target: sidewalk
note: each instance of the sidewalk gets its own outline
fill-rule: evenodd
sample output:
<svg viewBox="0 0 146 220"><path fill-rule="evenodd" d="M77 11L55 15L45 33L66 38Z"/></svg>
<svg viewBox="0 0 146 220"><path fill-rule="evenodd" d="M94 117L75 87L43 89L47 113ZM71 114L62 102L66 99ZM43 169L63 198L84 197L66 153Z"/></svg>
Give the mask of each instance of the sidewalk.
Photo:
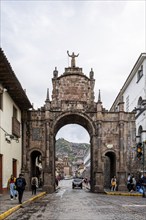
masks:
<svg viewBox="0 0 146 220"><path fill-rule="evenodd" d="M114 195L127 196L141 196L142 198L142 193L139 193L135 191L131 192L125 191L113 191L105 190L105 193L108 195Z"/></svg>
<svg viewBox="0 0 146 220"><path fill-rule="evenodd" d="M10 197L8 193L4 194L0 194L0 220L3 220L4 219L14 212L20 208L21 208L21 206L27 203L37 199L40 198L46 194L46 192L42 192L42 190L37 190L37 191L36 195L32 195L32 192L30 191L26 191L25 189L22 201L22 204L19 204L18 199L14 200L10 200Z"/></svg>

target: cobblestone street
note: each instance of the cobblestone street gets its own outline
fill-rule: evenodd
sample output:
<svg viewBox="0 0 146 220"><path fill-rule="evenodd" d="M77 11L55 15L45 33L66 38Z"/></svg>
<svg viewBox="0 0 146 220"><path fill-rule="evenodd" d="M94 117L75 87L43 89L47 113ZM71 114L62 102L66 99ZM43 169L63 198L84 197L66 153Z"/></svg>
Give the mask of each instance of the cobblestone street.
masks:
<svg viewBox="0 0 146 220"><path fill-rule="evenodd" d="M60 182L60 189L55 193L46 195L43 198L33 202L28 205L24 205L21 209L10 216L6 219L13 220L20 219L30 220L34 220L38 219L43 220L90 220L109 220L107 219L114 220L146 220L146 199L138 196L118 196L101 194L91 193L86 189L72 189L71 184L71 180L64 180Z"/></svg>

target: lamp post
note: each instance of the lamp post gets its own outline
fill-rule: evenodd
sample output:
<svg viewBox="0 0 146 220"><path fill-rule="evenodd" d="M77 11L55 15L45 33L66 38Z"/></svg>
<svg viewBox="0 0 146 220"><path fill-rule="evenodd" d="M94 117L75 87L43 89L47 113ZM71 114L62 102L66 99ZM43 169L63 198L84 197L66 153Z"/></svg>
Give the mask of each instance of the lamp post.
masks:
<svg viewBox="0 0 146 220"><path fill-rule="evenodd" d="M143 142L143 148L142 146L143 150L143 175L145 171L145 149L146 141Z"/></svg>

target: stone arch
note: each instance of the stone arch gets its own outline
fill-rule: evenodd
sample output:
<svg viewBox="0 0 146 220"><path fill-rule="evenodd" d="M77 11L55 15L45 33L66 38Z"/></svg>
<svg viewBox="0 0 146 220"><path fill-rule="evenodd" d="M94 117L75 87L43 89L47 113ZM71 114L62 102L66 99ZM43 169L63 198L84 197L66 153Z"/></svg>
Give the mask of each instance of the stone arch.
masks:
<svg viewBox="0 0 146 220"><path fill-rule="evenodd" d="M95 130L95 125L91 118L90 119L87 115L80 113L65 113L61 115L55 120L55 121L52 128L52 135L53 135L52 139L53 143L50 147L52 148L52 153L50 157L50 161L54 161L54 157L53 159L52 156L55 157L55 144L56 140L55 139L56 135L60 128L68 124L78 124L82 126L82 127L86 129L89 134L90 138L90 153L91 163L91 167L93 167L93 168L90 174L92 180L92 176L94 175L94 167L92 164L93 161L95 161L94 155L95 157L94 150L95 138L95 134L96 128ZM55 178L55 164L53 164L53 171L52 175L53 179L52 181L54 184ZM91 186L91 191L94 186L92 184Z"/></svg>
<svg viewBox="0 0 146 220"><path fill-rule="evenodd" d="M110 177L117 172L119 180L118 190L126 190L125 182L127 166L127 157L133 166L134 161L130 156L131 146L135 146L135 139L133 138L136 130L135 125L135 113L124 113L124 104L123 99L120 99L118 105L118 111L108 111L103 107L100 94L99 94L97 103L95 100L94 89L95 81L93 74L93 70L90 78L84 75L81 68L70 65L72 67L65 68L65 72L59 76L56 67L52 81L52 99L50 102L49 94L49 90L47 90L47 95L45 105L37 110L33 109L28 111L28 114L24 114L22 124L23 129L22 136L23 134L22 140L23 144L22 149L22 170L28 180L29 180L31 171L30 166L31 162L29 157L35 158L35 155L42 155L44 182L43 189L50 193L55 192L55 149L56 135L59 129L65 125L70 124L79 124L89 132L91 148L91 192L104 192L104 158L110 161L109 163L112 171ZM27 153L31 148L29 156Z"/></svg>
<svg viewBox="0 0 146 220"><path fill-rule="evenodd" d="M67 112L69 113L64 113L56 119L55 124L54 122L53 131L55 137L57 133L60 128L68 124L78 124L85 128L89 134L90 136L91 137L94 133L95 135L95 127L94 123L90 117L89 119L89 116L82 113L75 113ZM88 123L85 123L86 122Z"/></svg>
<svg viewBox="0 0 146 220"><path fill-rule="evenodd" d="M109 150L105 152L104 155L104 187L106 188L110 188L111 178L114 176L116 176L116 172L117 162L116 164L117 158L116 154L113 150Z"/></svg>

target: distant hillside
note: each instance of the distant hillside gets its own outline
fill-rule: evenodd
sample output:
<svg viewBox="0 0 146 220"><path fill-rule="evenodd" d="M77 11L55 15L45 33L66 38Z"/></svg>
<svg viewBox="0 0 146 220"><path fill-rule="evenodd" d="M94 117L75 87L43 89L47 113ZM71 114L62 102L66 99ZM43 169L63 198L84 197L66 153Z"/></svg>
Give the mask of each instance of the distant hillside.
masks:
<svg viewBox="0 0 146 220"><path fill-rule="evenodd" d="M65 156L69 156L68 157L69 162L75 162L79 160L83 160L84 157L89 149L90 145L91 144L83 143L75 143L69 142L66 140L62 138L61 138L56 141L56 157L61 158L63 159Z"/></svg>

